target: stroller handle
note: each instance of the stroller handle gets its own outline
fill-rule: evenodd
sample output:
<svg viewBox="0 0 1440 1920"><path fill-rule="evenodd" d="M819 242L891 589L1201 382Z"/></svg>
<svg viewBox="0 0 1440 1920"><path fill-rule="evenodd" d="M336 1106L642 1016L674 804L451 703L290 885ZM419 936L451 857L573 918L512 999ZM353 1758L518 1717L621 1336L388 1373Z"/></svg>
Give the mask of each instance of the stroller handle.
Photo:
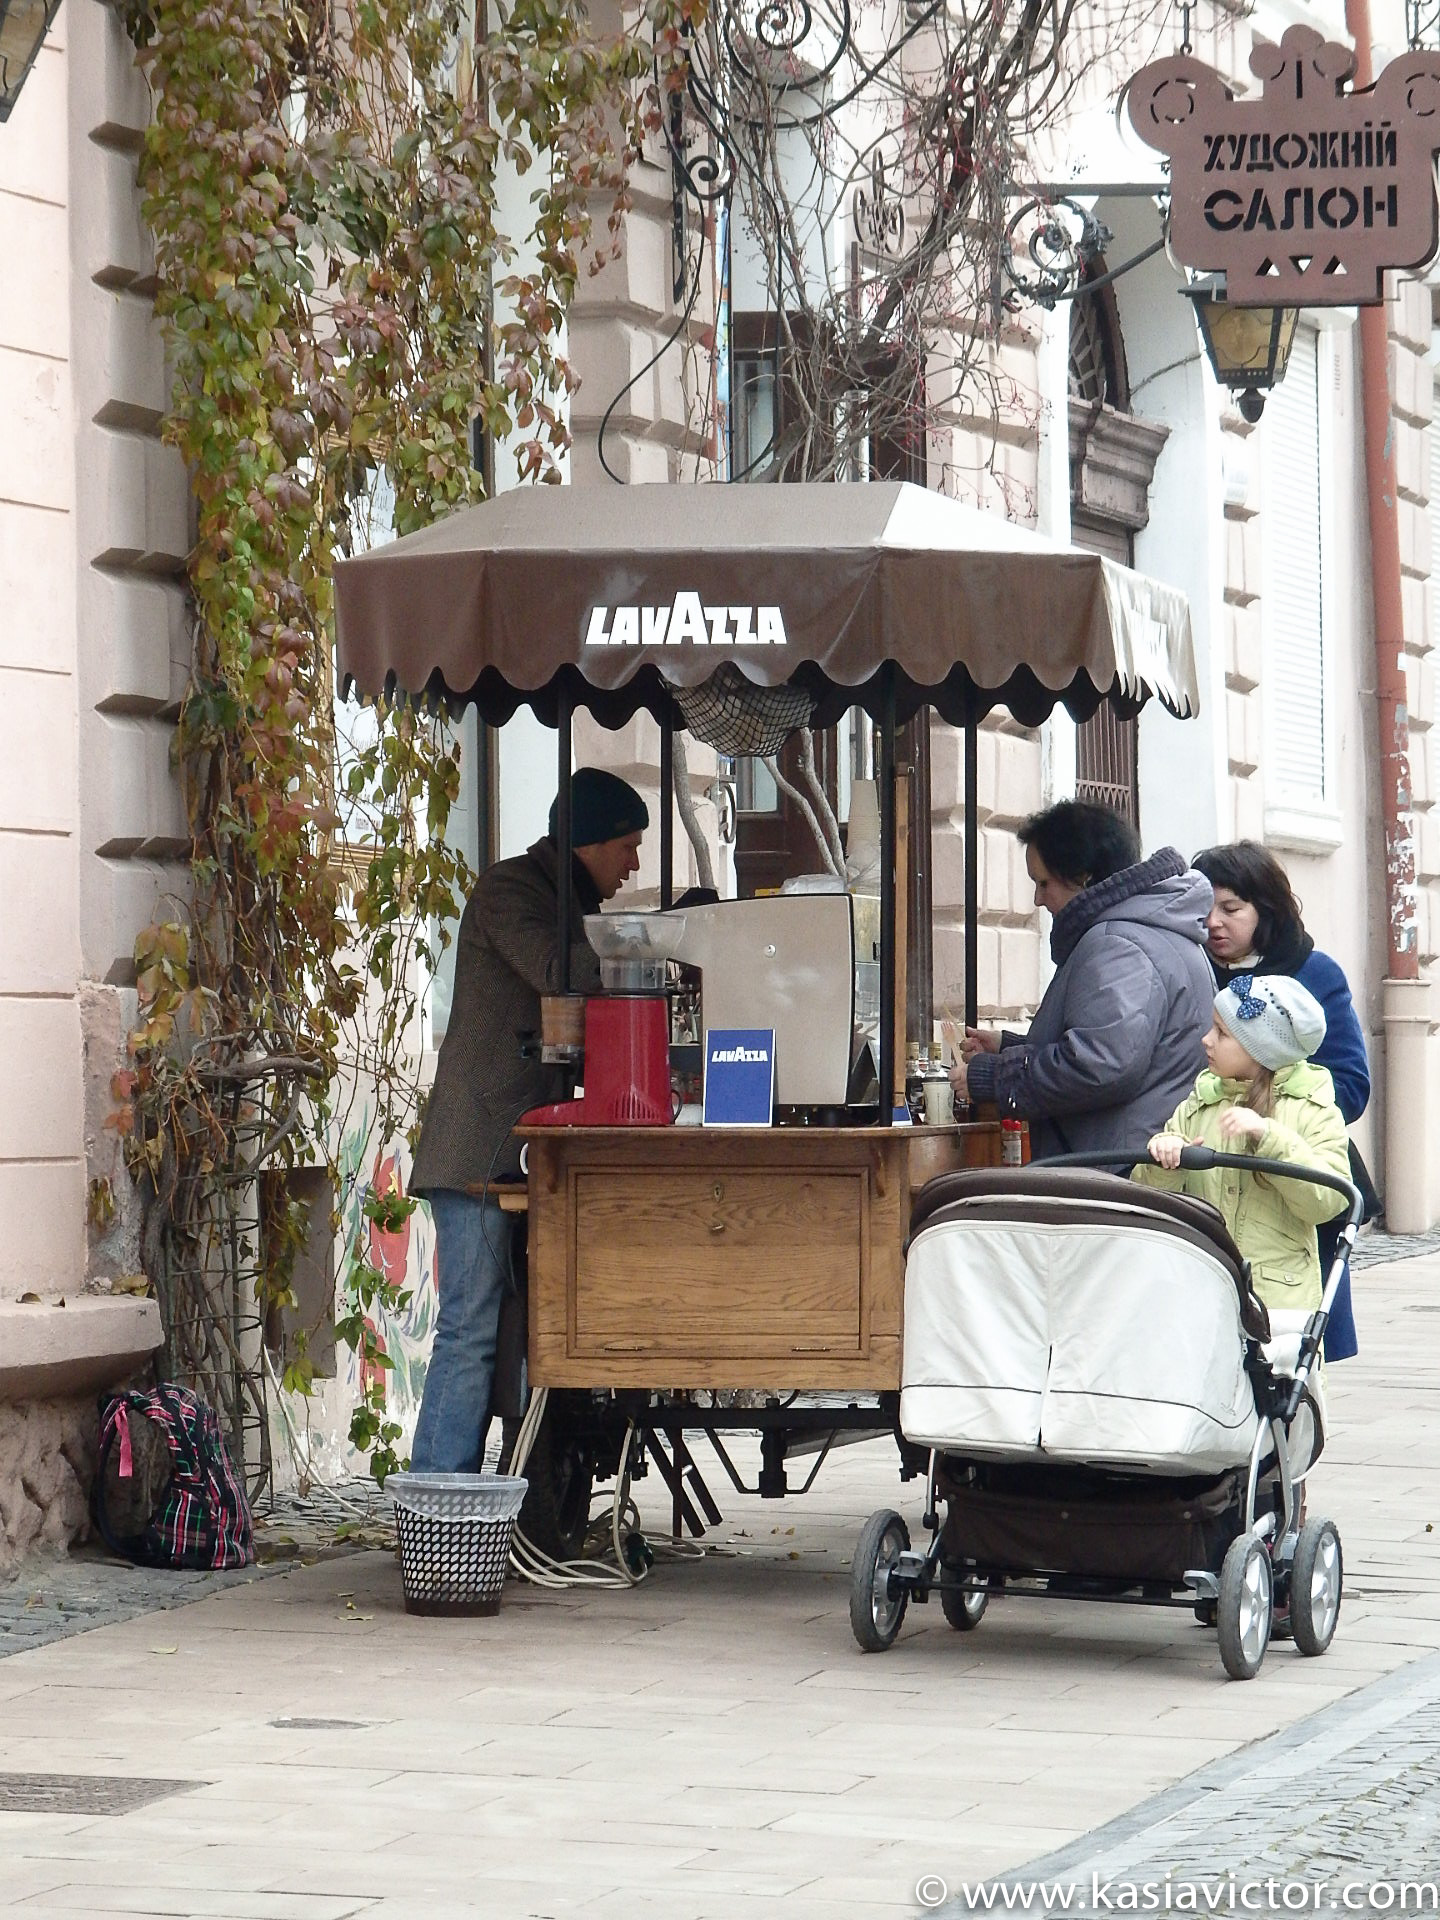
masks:
<svg viewBox="0 0 1440 1920"><path fill-rule="evenodd" d="M1365 1202L1358 1188L1348 1179L1317 1168L1310 1168L1256 1155L1229 1153L1203 1146L1188 1145L1183 1147L1178 1161L1182 1170L1206 1171L1215 1168L1229 1168L1320 1185L1339 1193L1349 1202L1349 1225L1358 1230ZM1068 1168L1116 1169L1149 1162L1149 1155L1143 1146L1137 1150L1069 1154L1047 1158L1038 1164L1049 1170Z"/></svg>
<svg viewBox="0 0 1440 1920"><path fill-rule="evenodd" d="M1307 1321L1300 1345L1298 1362L1284 1414L1287 1425L1298 1411L1309 1378L1318 1361L1325 1329L1362 1219L1364 1199L1354 1182L1321 1169L1307 1168L1265 1157L1224 1152L1204 1146L1189 1145L1182 1147L1179 1158L1181 1170L1207 1171L1216 1168L1229 1168L1322 1186L1338 1193L1348 1201L1348 1211L1320 1305ZM1040 1162L1047 1170L1065 1167L1101 1169L1130 1168L1150 1159L1144 1147L1138 1151L1066 1154Z"/></svg>

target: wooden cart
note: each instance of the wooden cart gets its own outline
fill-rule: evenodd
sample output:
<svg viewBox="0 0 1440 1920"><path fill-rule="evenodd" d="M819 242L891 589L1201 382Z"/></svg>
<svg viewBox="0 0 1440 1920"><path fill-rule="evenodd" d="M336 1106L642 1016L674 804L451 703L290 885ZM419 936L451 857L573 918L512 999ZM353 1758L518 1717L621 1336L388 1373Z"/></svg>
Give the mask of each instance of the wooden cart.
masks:
<svg viewBox="0 0 1440 1920"><path fill-rule="evenodd" d="M721 1437L735 1427L761 1433L761 1493L792 1492L785 1461L803 1449L821 1457L840 1434L895 1430L901 1369L903 1245L912 1194L934 1173L1000 1161L999 1124L897 1129L887 1123L903 1069L903 794L896 771L897 728L926 705L965 732L965 925L977 924L977 724L997 703L1034 726L1061 701L1078 720L1107 700L1132 713L1153 693L1182 716L1198 705L1185 599L1096 555L1064 548L918 487L888 482L854 486L662 486L517 490L337 568L338 659L344 684L476 703L484 720L500 724L523 702L557 730L558 870L570 870L572 715L581 707L612 728L647 710L660 723L662 795L671 793L671 737L722 670L754 687L803 695L812 725L828 725L855 706L875 721L880 812L880 1125L729 1133L689 1128L528 1130L529 1378L551 1390L549 1444L531 1453L528 1473L554 1476L549 1507L583 1526L593 1472L613 1471L626 1422L636 1422L673 1494L676 1527L715 1524L720 1512L690 1458L685 1434L704 1430L730 1478L743 1485ZM673 807L660 807L661 907L672 904ZM966 1020L977 1017L975 941L966 941ZM570 953L570 888L559 887L559 953ZM539 1544L568 1546L563 1526Z"/></svg>
<svg viewBox="0 0 1440 1920"><path fill-rule="evenodd" d="M695 1128L528 1129L529 1347L532 1381L554 1387L717 1389L837 1390L874 1395L899 1391L904 1237L913 1193L939 1172L1000 1162L999 1125L983 1123L945 1128L813 1128L717 1133Z"/></svg>

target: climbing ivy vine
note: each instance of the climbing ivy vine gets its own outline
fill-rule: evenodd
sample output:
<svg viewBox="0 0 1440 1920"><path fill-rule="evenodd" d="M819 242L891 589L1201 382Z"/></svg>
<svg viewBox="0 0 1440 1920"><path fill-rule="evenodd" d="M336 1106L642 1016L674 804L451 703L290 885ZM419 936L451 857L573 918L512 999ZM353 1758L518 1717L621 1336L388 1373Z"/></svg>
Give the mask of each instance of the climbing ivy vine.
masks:
<svg viewBox="0 0 1440 1920"><path fill-rule="evenodd" d="M381 705L350 740L337 728L331 626L334 563L366 541L376 496L394 500L384 532L406 533L479 495L471 441L478 427L527 480L555 481L568 442L563 324L587 251L593 268L618 244L638 144L654 124L672 53L701 5L649 0L639 17L604 31L573 0L514 0L477 32L474 5L376 0L131 0L125 15L154 103L139 170L172 378L165 436L183 455L193 492L192 659L173 749L191 830L190 897L137 942L139 1013L114 1117L149 1196L144 1264L166 1304L175 1366L240 1359L204 1304L215 1286L255 1285L261 1318L295 1303L291 1275L308 1223L278 1171L335 1162L342 1106L362 1087L382 1144L414 1122L417 995L472 876L444 833L459 787L458 745L443 716ZM397 1425L386 1417L378 1308L402 1308L401 1278L368 1256L369 1233L352 1249L339 1332L358 1352L364 1392L351 1431L380 1479L396 1462ZM364 1216L382 1234L395 1231L409 1203L389 1189L366 1193ZM308 1392L313 1370L302 1339L291 1354L284 1385ZM519 231L503 227L500 198L523 202Z"/></svg>

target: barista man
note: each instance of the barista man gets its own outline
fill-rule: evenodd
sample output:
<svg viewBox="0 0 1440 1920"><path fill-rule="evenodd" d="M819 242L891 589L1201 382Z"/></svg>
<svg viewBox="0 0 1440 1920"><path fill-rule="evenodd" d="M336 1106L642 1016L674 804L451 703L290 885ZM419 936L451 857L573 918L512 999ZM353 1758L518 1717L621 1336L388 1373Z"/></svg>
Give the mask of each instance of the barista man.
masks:
<svg viewBox="0 0 1440 1920"><path fill-rule="evenodd" d="M439 1312L412 1453L414 1471L476 1472L482 1463L502 1298L509 1279L515 1219L471 1189L519 1174L519 1148L510 1131L524 1111L566 1097L562 1070L521 1055L521 1037L540 1029L540 996L559 991L556 807L551 805L548 837L482 873L465 908L459 930L452 1006L414 1160L410 1190L428 1201L435 1227ZM601 769L581 768L572 775L572 924L571 986L581 992L600 986L599 960L581 932L584 914L594 913L639 869L638 848L649 817L644 800L628 783Z"/></svg>

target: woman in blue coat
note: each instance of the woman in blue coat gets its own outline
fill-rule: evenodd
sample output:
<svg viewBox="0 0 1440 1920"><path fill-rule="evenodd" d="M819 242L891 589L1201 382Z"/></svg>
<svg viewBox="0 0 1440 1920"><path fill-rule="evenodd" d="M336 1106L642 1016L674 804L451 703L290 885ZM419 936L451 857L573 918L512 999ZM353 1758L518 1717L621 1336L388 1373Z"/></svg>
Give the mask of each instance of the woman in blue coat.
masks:
<svg viewBox="0 0 1440 1920"><path fill-rule="evenodd" d="M1298 980L1320 1003L1326 1016L1326 1036L1312 1062L1329 1070L1339 1108L1348 1127L1364 1113L1370 1097L1370 1077L1365 1043L1345 975L1335 959L1318 950L1304 927L1300 907L1282 865L1261 845L1249 840L1203 850L1192 863L1210 881L1216 897L1207 923L1211 964L1222 988L1237 974L1287 974ZM1348 1264L1327 1329L1325 1358L1336 1362L1358 1352ZM1318 1229L1322 1272L1328 1275L1338 1239L1339 1219ZM1351 1148L1352 1171L1360 1156Z"/></svg>

